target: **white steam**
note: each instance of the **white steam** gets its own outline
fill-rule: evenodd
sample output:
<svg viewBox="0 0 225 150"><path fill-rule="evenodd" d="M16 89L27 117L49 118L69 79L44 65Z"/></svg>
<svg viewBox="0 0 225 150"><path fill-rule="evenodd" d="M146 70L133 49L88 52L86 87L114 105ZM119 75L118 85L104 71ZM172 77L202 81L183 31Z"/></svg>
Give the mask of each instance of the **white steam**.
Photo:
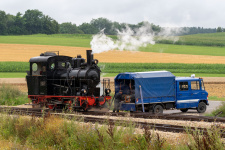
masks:
<svg viewBox="0 0 225 150"><path fill-rule="evenodd" d="M176 35L178 35L186 33L187 31L186 32L183 28L179 27L180 28L174 27L164 27L164 29L163 27L159 33L158 32L158 36L157 40L168 40L173 41L173 43L177 42L179 40L179 36Z"/></svg>
<svg viewBox="0 0 225 150"><path fill-rule="evenodd" d="M144 23L144 25L137 29L133 30L128 26L126 26L126 28L121 31L117 30L117 40L114 40L104 34L104 29L99 32L98 34L94 35L90 44L91 44L91 48L93 53L99 53L111 50L116 50L114 49L120 50L124 50L135 51L139 50L140 47L145 47L149 44L150 44L154 45L155 43L154 39L159 40L168 40L173 41L173 43L179 40L179 36L175 36L185 32L184 31L183 28L162 28L160 32L156 34L158 35L155 39L155 34L152 29L151 24L147 23Z"/></svg>
<svg viewBox="0 0 225 150"><path fill-rule="evenodd" d="M106 51L112 50L116 48L116 46L114 42L111 38L106 36L104 33L104 29L100 31L101 32L93 36L93 38L90 44L91 44L92 53L100 53Z"/></svg>
<svg viewBox="0 0 225 150"><path fill-rule="evenodd" d="M117 30L117 40L113 40L112 38L108 37L104 34L104 29L100 31L100 33L96 35L94 35L92 40L90 44L91 44L91 46L93 53L100 53L106 51L118 49L122 51L123 50L137 51L140 47L145 47L149 44L155 44L154 37L154 33L152 30L150 25L149 24L145 24L145 25L139 28L140 29L133 30L127 26L126 27L125 29L121 31Z"/></svg>

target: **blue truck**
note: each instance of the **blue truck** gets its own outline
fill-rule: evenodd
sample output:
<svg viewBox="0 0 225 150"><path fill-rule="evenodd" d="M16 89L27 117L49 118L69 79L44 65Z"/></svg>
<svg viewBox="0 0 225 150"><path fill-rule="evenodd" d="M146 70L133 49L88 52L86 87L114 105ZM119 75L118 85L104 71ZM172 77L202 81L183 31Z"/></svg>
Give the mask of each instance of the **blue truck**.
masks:
<svg viewBox="0 0 225 150"><path fill-rule="evenodd" d="M205 90L204 83L202 78L188 77L175 77L171 72L165 71L152 71L150 72L129 72L121 73L116 76L114 80L115 86L115 94L116 98L119 97L121 98L114 101L119 101L119 110L131 111L135 111L152 112L157 114L162 113L164 109L178 109L182 111L182 112L186 112L190 109L196 109L200 113L204 113L206 110L208 104L209 106L208 99L208 94Z"/></svg>

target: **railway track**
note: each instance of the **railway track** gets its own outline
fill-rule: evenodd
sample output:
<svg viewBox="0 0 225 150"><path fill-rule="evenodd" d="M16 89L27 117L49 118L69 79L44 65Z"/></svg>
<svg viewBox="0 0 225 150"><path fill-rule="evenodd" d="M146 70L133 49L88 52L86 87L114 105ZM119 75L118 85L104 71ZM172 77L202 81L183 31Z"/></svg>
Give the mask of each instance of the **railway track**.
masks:
<svg viewBox="0 0 225 150"><path fill-rule="evenodd" d="M97 116L106 116L104 115L111 116L120 116L124 117L129 116L135 118L151 119L155 119L174 120L178 120L191 121L195 121L214 122L218 122L225 123L225 118L223 117L216 117L200 116L186 115L182 115L181 113L163 114L155 114L139 112L132 113L122 112L117 113L111 112L102 112L92 111L84 112L80 111L82 112L78 112L79 114ZM46 112L52 112L52 111L48 109L32 108L25 108L11 107L10 106L10 110L19 112L20 111L26 111L33 112L33 113L40 112L43 116L43 111ZM9 109L9 107L1 107L0 105L0 111L5 109L5 110ZM64 112L62 110L59 110L54 112L60 113Z"/></svg>
<svg viewBox="0 0 225 150"><path fill-rule="evenodd" d="M78 112L86 115L92 115L101 116L105 115L114 116L125 116L130 115L128 116L136 118L151 119L157 119L174 120L179 120L192 121L196 121L213 122L220 122L225 123L225 118L219 117L213 117L201 116L183 115L181 113L165 114L161 114L155 115L155 114L139 112L137 113L130 113L130 114L122 112L117 113L109 112L96 112L92 111L94 112Z"/></svg>
<svg viewBox="0 0 225 150"><path fill-rule="evenodd" d="M82 112L82 114L85 114L80 121L87 122L104 124L105 123L121 125L122 126L126 124L134 124L135 127L140 128L144 128L147 126L153 129L161 131L170 132L175 132L177 133L186 132L187 128L187 127L183 126L166 124L160 124L143 122L137 121L139 122L133 122L131 121L114 119L102 118L87 116L85 115L93 115L93 112L85 112L87 113ZM53 113L47 110L40 109L26 108L10 107L12 108L6 107L0 107L0 112L4 112L10 114L35 116L38 117L47 117L51 115L54 116L66 117L67 119L71 119L75 118L75 114L61 113ZM126 113L111 113L99 112L95 112L94 115L103 115L120 116L124 116L128 114ZM135 113L131 115L132 117L141 118L146 118L146 114L142 113ZM203 132L207 132L207 129L205 128L188 127L189 131L193 131L197 129L202 131ZM167 117L172 118L170 115L157 115L159 116L154 115L154 117L163 118L163 117ZM221 130L222 137L225 138L225 134ZM223 118L216 118L219 119L215 121L219 120L224 122ZM211 120L207 118L207 121L211 122ZM176 118L173 114L173 120L175 118ZM149 113L148 115L148 119L152 114L149 117ZM194 120L195 121L198 119Z"/></svg>

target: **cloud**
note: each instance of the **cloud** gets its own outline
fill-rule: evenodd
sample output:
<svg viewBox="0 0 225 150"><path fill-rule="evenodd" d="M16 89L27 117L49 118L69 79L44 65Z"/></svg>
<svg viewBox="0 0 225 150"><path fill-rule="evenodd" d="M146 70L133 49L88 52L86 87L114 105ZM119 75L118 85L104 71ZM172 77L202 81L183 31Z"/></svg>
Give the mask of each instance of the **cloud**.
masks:
<svg viewBox="0 0 225 150"><path fill-rule="evenodd" d="M24 13L28 9L37 9L41 11L45 14L55 19L60 23L65 22L72 22L78 24L78 25L84 22L89 22L92 18L104 17L114 21L130 23L137 23L146 20L155 24L159 24L161 26L165 26L169 24L176 26L192 26L209 27L213 27L224 26L225 23L223 18L225 18L224 8L225 2L224 0L181 0L139 0L140 1L132 0L116 0L112 1L98 0L95 1L91 0L28 0L9 0L5 1L1 0L0 3L0 9L6 12L14 15L18 12Z"/></svg>

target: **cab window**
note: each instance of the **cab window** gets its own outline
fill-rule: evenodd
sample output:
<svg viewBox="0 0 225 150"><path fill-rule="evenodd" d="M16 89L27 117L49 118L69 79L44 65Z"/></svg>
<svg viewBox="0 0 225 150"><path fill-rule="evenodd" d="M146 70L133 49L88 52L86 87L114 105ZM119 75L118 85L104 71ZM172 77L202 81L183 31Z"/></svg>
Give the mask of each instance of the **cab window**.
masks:
<svg viewBox="0 0 225 150"><path fill-rule="evenodd" d="M60 62L59 60L58 65L59 70L60 69L64 69L65 67L65 62Z"/></svg>
<svg viewBox="0 0 225 150"><path fill-rule="evenodd" d="M179 87L180 91L187 91L188 89L188 82L179 82Z"/></svg>
<svg viewBox="0 0 225 150"><path fill-rule="evenodd" d="M63 69L72 67L70 66L72 65L68 62L58 62L58 68Z"/></svg>
<svg viewBox="0 0 225 150"><path fill-rule="evenodd" d="M33 63L32 66L31 70L32 68L32 75L41 75L42 70L41 63Z"/></svg>
<svg viewBox="0 0 225 150"><path fill-rule="evenodd" d="M191 81L191 90L200 90L199 81Z"/></svg>

